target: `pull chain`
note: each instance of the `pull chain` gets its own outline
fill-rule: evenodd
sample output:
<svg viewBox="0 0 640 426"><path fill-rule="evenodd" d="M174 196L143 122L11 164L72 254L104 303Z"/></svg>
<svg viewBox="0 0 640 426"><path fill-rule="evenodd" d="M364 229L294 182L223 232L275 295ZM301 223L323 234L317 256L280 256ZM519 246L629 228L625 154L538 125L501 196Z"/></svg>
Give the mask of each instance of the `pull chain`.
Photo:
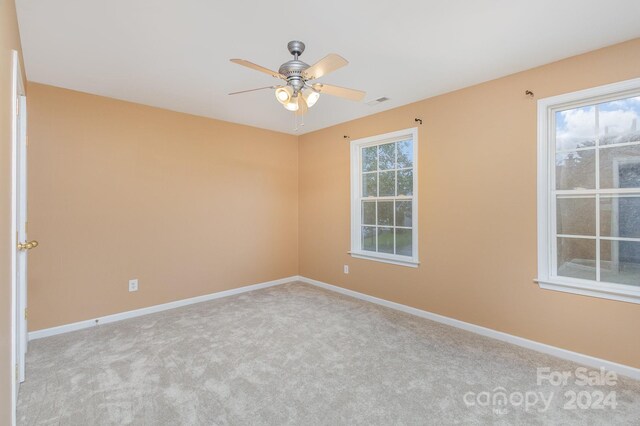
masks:
<svg viewBox="0 0 640 426"><path fill-rule="evenodd" d="M296 132L301 128L299 127L304 127L304 114L301 114L300 117L300 123L298 123L298 115L294 113L293 115L294 117L294 132Z"/></svg>

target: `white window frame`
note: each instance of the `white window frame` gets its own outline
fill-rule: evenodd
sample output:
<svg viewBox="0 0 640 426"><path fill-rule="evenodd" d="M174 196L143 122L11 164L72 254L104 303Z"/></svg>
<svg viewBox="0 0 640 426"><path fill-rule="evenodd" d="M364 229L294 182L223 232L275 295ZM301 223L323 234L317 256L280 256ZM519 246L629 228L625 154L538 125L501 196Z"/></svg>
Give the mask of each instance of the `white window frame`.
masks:
<svg viewBox="0 0 640 426"><path fill-rule="evenodd" d="M625 81L538 100L538 235L538 278L535 280L541 288L633 303L640 303L640 286L613 283L557 276L556 227L555 179L555 112L627 97L640 96L640 78ZM599 238L599 196L596 194L596 234ZM619 189L606 192L622 194L630 190ZM597 243L597 256L599 256L599 243ZM598 178L598 171L596 171L596 181ZM600 151L596 146L596 152Z"/></svg>
<svg viewBox="0 0 640 426"><path fill-rule="evenodd" d="M351 249L349 253L352 257L411 267L419 267L418 246L418 128L410 128L398 131L350 141L351 155ZM361 169L362 149L366 147L405 140L412 138L413 144L413 187L412 196L406 198L412 200L412 256L407 256L367 251L361 249L362 203L362 174ZM388 197L393 199L398 197Z"/></svg>

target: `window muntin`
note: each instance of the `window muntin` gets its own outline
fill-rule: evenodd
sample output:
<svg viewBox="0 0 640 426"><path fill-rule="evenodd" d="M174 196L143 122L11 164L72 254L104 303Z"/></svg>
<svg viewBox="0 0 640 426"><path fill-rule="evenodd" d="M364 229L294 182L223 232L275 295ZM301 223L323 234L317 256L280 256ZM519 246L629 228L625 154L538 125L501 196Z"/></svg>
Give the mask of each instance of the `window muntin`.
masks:
<svg viewBox="0 0 640 426"><path fill-rule="evenodd" d="M352 255L405 264L417 264L417 214L416 177L417 133L414 128L409 130L363 139L352 142Z"/></svg>
<svg viewBox="0 0 640 426"><path fill-rule="evenodd" d="M540 249L539 281L549 288L623 300L640 302L640 81L636 81L636 89L617 93L614 89L606 94L606 87L593 89L594 95L581 98L579 93L539 101L539 119L543 120L540 129L546 137L538 143L547 145L541 152L548 152L540 171L548 176L538 181L546 183L546 195L539 199L540 205L546 205L547 211L539 211L539 228L548 235L539 238L542 244L546 241L549 245Z"/></svg>

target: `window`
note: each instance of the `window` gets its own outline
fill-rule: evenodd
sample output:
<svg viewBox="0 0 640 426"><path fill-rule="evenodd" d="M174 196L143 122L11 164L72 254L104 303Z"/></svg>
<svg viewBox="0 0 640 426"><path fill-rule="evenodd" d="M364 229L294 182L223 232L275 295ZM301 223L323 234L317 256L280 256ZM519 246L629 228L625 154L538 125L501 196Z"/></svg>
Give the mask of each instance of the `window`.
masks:
<svg viewBox="0 0 640 426"><path fill-rule="evenodd" d="M418 265L417 198L417 129L414 128L373 137L351 141L351 191L352 197L351 210L352 215L351 256L414 267Z"/></svg>
<svg viewBox="0 0 640 426"><path fill-rule="evenodd" d="M544 288L636 303L640 303L640 78L610 85L540 100L538 104L538 283Z"/></svg>

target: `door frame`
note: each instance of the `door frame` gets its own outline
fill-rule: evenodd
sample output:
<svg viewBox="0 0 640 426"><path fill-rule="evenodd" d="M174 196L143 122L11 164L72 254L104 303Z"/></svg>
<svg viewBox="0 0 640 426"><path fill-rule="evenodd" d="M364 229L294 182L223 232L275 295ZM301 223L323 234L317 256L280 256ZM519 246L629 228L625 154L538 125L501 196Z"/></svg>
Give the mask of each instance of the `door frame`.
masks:
<svg viewBox="0 0 640 426"><path fill-rule="evenodd" d="M26 306L26 282L21 286L17 279L18 271L18 257L17 250L19 231L17 224L19 212L26 206L26 187L19 191L18 181L26 182L26 128L26 106L25 87L23 79L18 51L12 50L12 121L11 191L11 257L11 372L12 394L12 424L16 424L16 413L19 382L24 381L24 355L26 351L26 319L23 313Z"/></svg>

